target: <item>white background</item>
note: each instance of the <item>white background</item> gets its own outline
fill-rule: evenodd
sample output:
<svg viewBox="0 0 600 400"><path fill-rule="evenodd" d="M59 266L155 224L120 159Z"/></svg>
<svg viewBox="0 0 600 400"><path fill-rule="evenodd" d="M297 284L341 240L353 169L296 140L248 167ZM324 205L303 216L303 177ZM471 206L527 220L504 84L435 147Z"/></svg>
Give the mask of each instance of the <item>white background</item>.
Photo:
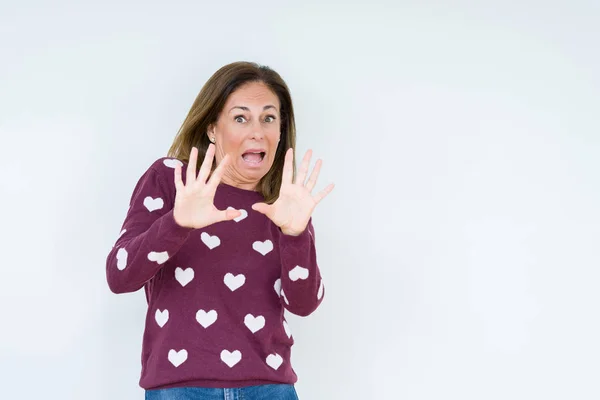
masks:
<svg viewBox="0 0 600 400"><path fill-rule="evenodd" d="M297 118L299 155L309 148L325 161L318 185L334 182L337 188L314 212L319 261L326 286L326 300L312 316L289 321L296 340L292 356L301 400L322 399L600 399L599 245L600 235L600 6L597 1L323 2L122 2L2 1L0 11L0 193L2 201L0 320L0 397L8 399L143 399L138 383L145 304L143 292L118 296L109 291L105 278L105 259L117 237L136 181L153 160L164 155L201 86L219 67L237 60L255 61L276 69L291 87Z"/></svg>

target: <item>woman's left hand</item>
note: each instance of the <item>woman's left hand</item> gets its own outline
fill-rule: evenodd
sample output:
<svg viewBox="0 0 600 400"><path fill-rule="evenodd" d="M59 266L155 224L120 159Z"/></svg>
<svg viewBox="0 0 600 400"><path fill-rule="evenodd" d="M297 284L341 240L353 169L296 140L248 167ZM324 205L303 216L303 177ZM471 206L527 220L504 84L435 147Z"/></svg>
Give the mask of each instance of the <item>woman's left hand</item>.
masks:
<svg viewBox="0 0 600 400"><path fill-rule="evenodd" d="M282 182L278 199L271 205L264 203L256 203L252 205L252 209L265 215L275 223L281 230L285 234L295 236L299 235L305 230L309 220L316 205L332 191L334 187L333 183L329 184L325 189L313 196L311 193L316 183L322 163L320 159L316 162L312 172L307 182L305 182L308 171L312 150L307 151L302 161L296 181L293 183L293 150L291 147L286 153L283 170Z"/></svg>

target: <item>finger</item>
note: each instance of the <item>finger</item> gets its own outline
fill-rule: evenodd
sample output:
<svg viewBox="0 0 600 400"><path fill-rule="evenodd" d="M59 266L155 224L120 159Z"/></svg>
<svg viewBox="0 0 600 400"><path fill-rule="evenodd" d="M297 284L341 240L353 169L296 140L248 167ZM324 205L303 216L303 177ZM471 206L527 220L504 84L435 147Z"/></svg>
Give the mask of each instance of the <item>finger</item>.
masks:
<svg viewBox="0 0 600 400"><path fill-rule="evenodd" d="M304 182L305 182L309 167L312 154L312 150L310 148L305 154L303 158L297 178L295 183L299 185L304 186Z"/></svg>
<svg viewBox="0 0 600 400"><path fill-rule="evenodd" d="M196 169L198 153L198 149L196 147L192 147L186 173L186 184L189 185L195 183Z"/></svg>
<svg viewBox="0 0 600 400"><path fill-rule="evenodd" d="M315 196L314 199L317 204L322 200L333 190L335 184L331 183L324 189Z"/></svg>
<svg viewBox="0 0 600 400"><path fill-rule="evenodd" d="M283 173L282 178L282 184L289 184L293 183L293 148L289 148L286 153L284 161Z"/></svg>
<svg viewBox="0 0 600 400"><path fill-rule="evenodd" d="M182 180L181 164L177 163L174 169L174 179L176 190L177 191L181 190L184 186Z"/></svg>
<svg viewBox="0 0 600 400"><path fill-rule="evenodd" d="M217 167L211 176L206 185L208 189L209 189L214 193L217 187L220 182L225 170L225 168L229 162L229 154L226 154Z"/></svg>
<svg viewBox="0 0 600 400"><path fill-rule="evenodd" d="M322 165L322 161L320 158L315 164L315 165L311 174L306 184L306 188L307 188L309 192L311 192L316 184L320 171Z"/></svg>
<svg viewBox="0 0 600 400"><path fill-rule="evenodd" d="M204 184L207 179L212 167L215 150L215 146L211 143L208 148L198 174L198 181Z"/></svg>
<svg viewBox="0 0 600 400"><path fill-rule="evenodd" d="M240 210L229 208L231 209L228 209L221 211L221 216L223 219L224 220L232 220L242 215L241 211L238 211Z"/></svg>
<svg viewBox="0 0 600 400"><path fill-rule="evenodd" d="M268 216L269 215L271 206L265 203L256 203L251 206L251 208L254 210L260 213Z"/></svg>

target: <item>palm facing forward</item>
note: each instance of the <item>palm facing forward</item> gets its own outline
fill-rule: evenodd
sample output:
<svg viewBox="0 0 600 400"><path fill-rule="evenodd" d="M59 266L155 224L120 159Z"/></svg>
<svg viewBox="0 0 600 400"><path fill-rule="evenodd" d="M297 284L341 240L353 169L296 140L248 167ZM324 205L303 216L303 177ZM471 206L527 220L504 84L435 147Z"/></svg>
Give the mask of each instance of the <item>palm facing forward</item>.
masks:
<svg viewBox="0 0 600 400"><path fill-rule="evenodd" d="M290 147L286 153L283 170L282 182L278 199L271 205L264 203L255 203L251 208L265 215L275 223L281 230L285 234L295 236L299 235L305 230L313 211L317 204L333 190L334 185L330 184L320 192L313 196L311 193L316 183L322 163L322 161L318 160L307 182L305 182L308 171L312 151L308 150L303 158L297 178L293 183L293 151Z"/></svg>

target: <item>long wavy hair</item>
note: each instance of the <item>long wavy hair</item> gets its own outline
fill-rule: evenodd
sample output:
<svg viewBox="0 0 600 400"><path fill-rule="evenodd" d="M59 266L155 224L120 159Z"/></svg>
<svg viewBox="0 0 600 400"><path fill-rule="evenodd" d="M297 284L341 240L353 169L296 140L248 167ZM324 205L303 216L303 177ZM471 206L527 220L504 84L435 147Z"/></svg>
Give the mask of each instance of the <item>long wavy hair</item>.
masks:
<svg viewBox="0 0 600 400"><path fill-rule="evenodd" d="M178 132L166 156L175 158L188 163L191 150L194 146L198 148L198 170L203 161L210 142L206 131L210 125L216 122L229 96L239 87L249 82L262 82L273 91L280 101L280 129L281 135L272 167L257 185L257 191L263 195L266 203L271 204L278 198L282 179L284 161L286 152L291 146L295 154L296 131L293 107L289 89L279 74L270 68L256 63L240 61L226 65L217 70L204 85L197 96ZM294 153L293 174L295 180L296 174L296 162ZM212 172L216 167L216 159L213 159Z"/></svg>

